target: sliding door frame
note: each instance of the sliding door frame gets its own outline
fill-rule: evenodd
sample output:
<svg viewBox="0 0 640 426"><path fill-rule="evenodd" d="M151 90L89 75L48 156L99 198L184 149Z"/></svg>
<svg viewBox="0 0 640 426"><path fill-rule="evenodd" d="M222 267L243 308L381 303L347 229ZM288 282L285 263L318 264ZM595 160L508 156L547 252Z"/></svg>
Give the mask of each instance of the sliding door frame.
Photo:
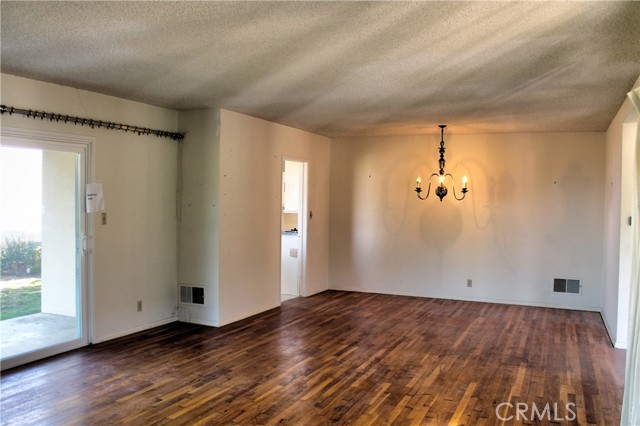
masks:
<svg viewBox="0 0 640 426"><path fill-rule="evenodd" d="M78 242L80 254L79 267L81 296L79 302L81 310L80 328L80 337L76 339L2 360L0 369L3 370L85 346L92 342L93 330L93 284L92 275L93 267L92 248L94 224L91 215L87 214L84 205L86 194L86 183L92 182L93 146L94 138L87 136L18 128L4 127L0 129L1 140L0 145L10 147L39 149L75 153L79 154L78 181L78 204L77 209L79 223L77 227L80 233Z"/></svg>

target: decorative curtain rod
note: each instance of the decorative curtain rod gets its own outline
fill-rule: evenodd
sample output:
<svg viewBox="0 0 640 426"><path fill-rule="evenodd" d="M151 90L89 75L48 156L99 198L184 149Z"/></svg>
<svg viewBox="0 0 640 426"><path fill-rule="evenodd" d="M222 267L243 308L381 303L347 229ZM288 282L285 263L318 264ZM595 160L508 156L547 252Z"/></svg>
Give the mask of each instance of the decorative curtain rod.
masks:
<svg viewBox="0 0 640 426"><path fill-rule="evenodd" d="M92 128L96 127L127 132L137 133L139 135L154 135L158 137L166 137L175 140L180 140L184 138L184 134L146 128L124 124L66 115L52 113L34 110L21 109L10 106L0 105L0 115L7 113L10 115L15 114L24 115L35 119L39 118L42 120L47 119L50 121L78 124L82 126L87 125Z"/></svg>

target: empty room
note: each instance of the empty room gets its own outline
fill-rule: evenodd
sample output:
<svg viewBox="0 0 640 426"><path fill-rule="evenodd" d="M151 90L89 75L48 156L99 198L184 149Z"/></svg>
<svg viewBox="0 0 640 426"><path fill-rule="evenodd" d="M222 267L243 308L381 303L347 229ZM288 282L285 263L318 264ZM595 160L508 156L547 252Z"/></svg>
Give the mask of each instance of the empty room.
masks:
<svg viewBox="0 0 640 426"><path fill-rule="evenodd" d="M0 425L331 425L458 426L521 425L640 426L640 238L638 196L640 96L640 2L440 1L161 1L1 1L1 55L0 112Z"/></svg>

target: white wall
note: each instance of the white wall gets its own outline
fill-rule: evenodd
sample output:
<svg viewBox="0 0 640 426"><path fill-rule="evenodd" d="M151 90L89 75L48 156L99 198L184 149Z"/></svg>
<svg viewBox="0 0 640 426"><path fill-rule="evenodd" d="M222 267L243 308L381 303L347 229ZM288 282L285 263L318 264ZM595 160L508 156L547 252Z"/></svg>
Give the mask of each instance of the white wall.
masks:
<svg viewBox="0 0 640 426"><path fill-rule="evenodd" d="M77 241L76 218L77 202L76 195L77 153L50 151L44 150L42 154L42 262L41 312L75 317L77 313L76 247Z"/></svg>
<svg viewBox="0 0 640 426"><path fill-rule="evenodd" d="M280 259L282 164L283 157L292 157L308 161L308 209L313 212L313 219L308 220L307 237L306 282L301 285L306 296L328 289L329 205L329 180L331 143L328 138L225 110L221 110L220 153L220 180L219 243L220 249L219 294L220 302L219 321L222 325L280 305Z"/></svg>
<svg viewBox="0 0 640 426"><path fill-rule="evenodd" d="M603 267L603 299L602 314L606 327L615 346L619 348L626 348L627 343L629 296L631 273L633 227L628 225L628 217L634 216L633 199L633 185L635 169L634 161L635 155L635 141L638 116L627 98L621 107L606 133L606 178L604 223L605 229ZM634 217L632 225L639 219Z"/></svg>
<svg viewBox="0 0 640 426"><path fill-rule="evenodd" d="M636 142L638 122L637 114L633 113L623 125L622 140L622 161L621 184L620 231L619 279L618 288L618 315L616 339L616 347L627 349L630 301L632 273L634 228L637 224L636 208L634 204L636 163Z"/></svg>
<svg viewBox="0 0 640 426"><path fill-rule="evenodd" d="M180 304L179 320L207 325L218 325L219 215L220 130L220 112L216 109L194 111L184 111L179 113L179 128L186 133L180 148L181 152L181 178L179 186L179 200L180 204L178 278L180 284L205 288L205 305Z"/></svg>
<svg viewBox="0 0 640 426"><path fill-rule="evenodd" d="M331 180L330 287L338 289L459 299L494 301L534 305L599 310L602 302L602 279L605 134L601 133L509 134L493 135L456 135L454 126L445 136L447 170L458 179L468 174L470 191L465 200L457 203L450 194L442 203L433 195L426 201L418 200L414 191L416 175L424 179L437 168L439 136L338 139L332 142ZM582 278L582 294L578 296L552 293L553 277ZM473 279L473 288L467 288L466 279Z"/></svg>
<svg viewBox="0 0 640 426"><path fill-rule="evenodd" d="M631 111L631 103L626 100L622 107L611 124L606 135L606 160L605 183L604 224L603 275L603 301L602 314L605 325L614 344L616 344L617 336L619 265L620 259L619 255L621 215L621 198L622 142L622 122Z"/></svg>
<svg viewBox="0 0 640 426"><path fill-rule="evenodd" d="M601 309L615 330L619 301L611 285L614 269L603 270L603 239L607 248L616 236L603 238L605 145L607 158L607 207L615 196L615 146L606 145L603 133L492 135L447 135L447 170L457 176L468 174L471 191L465 201L418 201L413 190L416 175L424 177L436 169L438 137L389 137L333 140L225 110L177 112L104 95L2 74L2 104L175 131L178 127L187 133L182 154L183 188L180 205L183 216L179 256L176 212L178 172L178 144L171 140L4 115L1 119L4 126L93 136L93 181L104 183L108 224L102 226L93 218L93 340L97 342L174 320L178 281L211 288L207 303L214 299L204 312L190 311L190 317L220 326L279 304L281 177L282 157L291 157L309 161L309 209L314 215L309 222L305 296L331 288L351 290L594 309ZM584 287L582 296L551 294L553 276L582 278ZM607 217L607 229L619 227L623 211ZM136 313L136 300L144 300L144 312ZM473 288L466 288L466 278L473 278Z"/></svg>
<svg viewBox="0 0 640 426"><path fill-rule="evenodd" d="M216 326L224 325L280 305L280 259L282 164L283 157L295 157L309 161L309 208L315 212L308 226L308 243L306 296L328 289L329 179L330 139L225 110L211 110L179 112L179 128L187 133L181 149L180 218L179 283L205 287L205 307L180 304L180 320Z"/></svg>
<svg viewBox="0 0 640 426"><path fill-rule="evenodd" d="M97 218L90 215L94 226L92 278L93 286L93 341L98 342L174 320L177 275L176 260L177 245L176 198L177 166L177 143L167 139L32 119L17 115L2 115L1 122L3 126L84 135L95 138L93 145L93 180L104 184L108 225L97 225ZM1 80L1 103L20 108L35 109L171 131L177 130L177 112L95 93L18 77L2 73ZM143 312L136 312L136 300L143 300Z"/></svg>

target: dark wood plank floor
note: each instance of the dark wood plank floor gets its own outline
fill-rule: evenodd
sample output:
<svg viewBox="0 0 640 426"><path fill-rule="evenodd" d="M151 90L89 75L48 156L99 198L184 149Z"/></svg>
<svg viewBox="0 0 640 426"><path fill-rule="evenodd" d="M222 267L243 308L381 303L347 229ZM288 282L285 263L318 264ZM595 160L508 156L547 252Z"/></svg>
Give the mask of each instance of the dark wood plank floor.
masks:
<svg viewBox="0 0 640 426"><path fill-rule="evenodd" d="M619 425L625 352L611 348L598 313L504 305L331 291L310 298L287 301L282 307L220 329L177 323L79 350L3 373L1 387L1 420L4 425L305 425L471 425L476 426L505 424L576 425ZM576 420L570 421L566 403L575 404ZM541 415L531 420L534 403ZM544 413L545 404L550 403L551 413Z"/></svg>

